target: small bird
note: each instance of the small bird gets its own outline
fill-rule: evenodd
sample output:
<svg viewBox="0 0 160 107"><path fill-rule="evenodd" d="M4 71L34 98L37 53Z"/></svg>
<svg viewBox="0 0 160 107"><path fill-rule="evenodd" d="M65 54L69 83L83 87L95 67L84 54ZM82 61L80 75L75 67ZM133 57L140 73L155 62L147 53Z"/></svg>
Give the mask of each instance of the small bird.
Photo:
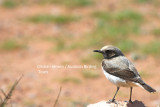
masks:
<svg viewBox="0 0 160 107"><path fill-rule="evenodd" d="M143 88L149 92L156 92L156 90L151 87L144 82L141 77L137 71L137 70L133 64L133 63L128 60L121 51L120 49L111 45L108 45L103 47L99 50L94 50L94 52L98 52L102 54L104 57L104 59L102 61L102 69L107 79L111 82L117 86L117 89L115 94L111 100L108 101L111 102L115 102L115 97L117 93L121 86L122 87L130 87L130 97L129 102L132 103L131 96L132 98L132 87L137 86L139 86Z"/></svg>

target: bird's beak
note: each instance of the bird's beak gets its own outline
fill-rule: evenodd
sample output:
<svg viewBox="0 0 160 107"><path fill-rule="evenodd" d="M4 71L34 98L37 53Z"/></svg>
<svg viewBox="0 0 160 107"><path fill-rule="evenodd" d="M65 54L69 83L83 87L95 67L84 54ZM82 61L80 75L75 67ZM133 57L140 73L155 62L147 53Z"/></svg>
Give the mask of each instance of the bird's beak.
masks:
<svg viewBox="0 0 160 107"><path fill-rule="evenodd" d="M92 52L96 52L103 53L103 51L99 50L95 50Z"/></svg>

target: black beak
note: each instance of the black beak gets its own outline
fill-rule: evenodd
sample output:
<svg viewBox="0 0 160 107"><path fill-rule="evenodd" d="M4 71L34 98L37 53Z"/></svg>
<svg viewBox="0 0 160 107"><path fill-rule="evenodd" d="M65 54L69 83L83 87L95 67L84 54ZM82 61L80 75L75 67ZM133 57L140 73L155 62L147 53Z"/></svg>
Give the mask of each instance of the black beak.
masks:
<svg viewBox="0 0 160 107"><path fill-rule="evenodd" d="M92 52L96 52L103 53L103 51L99 50L95 50Z"/></svg>

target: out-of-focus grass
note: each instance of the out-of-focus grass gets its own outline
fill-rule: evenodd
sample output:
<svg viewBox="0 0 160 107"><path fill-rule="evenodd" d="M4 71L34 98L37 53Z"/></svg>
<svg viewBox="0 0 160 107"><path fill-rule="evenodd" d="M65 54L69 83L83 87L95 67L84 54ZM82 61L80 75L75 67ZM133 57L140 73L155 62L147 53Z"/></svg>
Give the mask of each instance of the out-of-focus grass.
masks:
<svg viewBox="0 0 160 107"><path fill-rule="evenodd" d="M160 1L158 0L135 0L132 2L139 4L148 4L156 6L159 6L160 4L159 5Z"/></svg>
<svg viewBox="0 0 160 107"><path fill-rule="evenodd" d="M136 34L139 32L140 26L142 22L143 16L140 14L136 12L129 10L125 10L123 11L117 12L115 13L99 12L95 12L91 15L96 18L98 23L97 22L97 27L89 34L82 38L84 39L79 41L72 44L73 46L77 46L77 48L85 48L96 47L103 46L108 44L112 44L116 45L118 41L119 43L120 41L124 42L122 40L131 34ZM130 43L130 47L131 45L133 43ZM129 42L126 43L129 44ZM82 42L83 41L83 44Z"/></svg>
<svg viewBox="0 0 160 107"><path fill-rule="evenodd" d="M43 14L44 15L39 15L31 16L25 19L28 21L35 23L49 23L64 24L69 23L75 21L77 21L81 18L79 17L78 17L70 15L66 16L68 15L57 15Z"/></svg>
<svg viewBox="0 0 160 107"><path fill-rule="evenodd" d="M6 8L13 8L17 6L19 4L12 0L5 0L1 2L3 3L0 5Z"/></svg>
<svg viewBox="0 0 160 107"><path fill-rule="evenodd" d="M150 0L135 0L135 2L140 3L148 3L152 1Z"/></svg>
<svg viewBox="0 0 160 107"><path fill-rule="evenodd" d="M38 0L40 1L36 1L40 4L56 4L63 5L69 7L78 7L89 6L93 4L93 1L91 0Z"/></svg>
<svg viewBox="0 0 160 107"><path fill-rule="evenodd" d="M111 20L112 16L111 17L111 13L107 12L99 11L97 11L93 13L92 13L91 17L92 16L99 19L106 20Z"/></svg>
<svg viewBox="0 0 160 107"><path fill-rule="evenodd" d="M0 44L0 50L7 51L11 51L19 49L22 49L26 47L24 44L17 42L19 41L13 40L7 40L3 42Z"/></svg>
<svg viewBox="0 0 160 107"><path fill-rule="evenodd" d="M160 53L160 42L158 41L154 41L150 43L145 46L143 50L144 50L144 53L148 54L157 55L157 57Z"/></svg>
<svg viewBox="0 0 160 107"><path fill-rule="evenodd" d="M56 39L56 47L54 49L55 52L59 52L63 50L65 50L65 46L66 48L65 43L62 39Z"/></svg>
<svg viewBox="0 0 160 107"><path fill-rule="evenodd" d="M105 20L103 21L108 22L112 21L121 23L126 22L124 23L138 22L142 21L143 17L141 14L132 10L121 10L123 11L113 12L114 13L109 12L97 11L91 14L93 15L90 15L101 20Z"/></svg>
<svg viewBox="0 0 160 107"><path fill-rule="evenodd" d="M97 72L91 71L83 71L82 74L83 77L86 78L98 78L100 76Z"/></svg>
<svg viewBox="0 0 160 107"><path fill-rule="evenodd" d="M153 29L152 31L153 35L158 36L156 37L160 37L160 28L158 29Z"/></svg>
<svg viewBox="0 0 160 107"><path fill-rule="evenodd" d="M1 6L5 8L6 8L10 9L15 8L21 5L25 5L26 3L26 1L24 0L2 0L1 4L0 5Z"/></svg>
<svg viewBox="0 0 160 107"><path fill-rule="evenodd" d="M102 60L103 57L104 56L98 53L93 53L95 54L91 54L91 57L96 60Z"/></svg>
<svg viewBox="0 0 160 107"><path fill-rule="evenodd" d="M122 10L124 11L120 11L114 14L114 19L118 21L119 23L123 23L134 24L131 22L138 23L141 21L142 21L142 15L140 13L130 10Z"/></svg>
<svg viewBox="0 0 160 107"><path fill-rule="evenodd" d="M80 7L89 6L94 4L93 0L38 0L32 1L28 0L30 1L20 0L2 0L1 6L5 7L6 8L13 8L23 5L27 5L27 4L31 5L38 4L42 5L49 4L54 4L63 5L67 7Z"/></svg>
<svg viewBox="0 0 160 107"><path fill-rule="evenodd" d="M100 34L108 35L108 37L113 37L113 36L115 37L124 35L122 36L125 36L131 34L138 33L139 27L140 29L140 25L142 22L143 17L140 13L130 10L122 10L124 11L115 12L115 13L99 12L95 12L91 15L97 18L98 22L98 29L96 28L99 32L97 33Z"/></svg>
<svg viewBox="0 0 160 107"><path fill-rule="evenodd" d="M138 34L139 32L140 26L142 22L143 16L140 14L131 10L126 10L118 12L114 13L100 12L95 12L91 15L96 18L98 23L97 22L97 27L89 34L83 39L83 43L81 42L77 42L73 45L78 44L79 44L79 47L86 48L92 47L96 47L103 46L109 44L117 45L117 42L123 41L122 40L131 34ZM129 42L124 42L127 44L129 44ZM132 44L133 43L130 43L130 47Z"/></svg>
<svg viewBox="0 0 160 107"><path fill-rule="evenodd" d="M116 46L119 48L121 48L119 49L123 52L128 52L134 49L135 49L136 45L137 44L130 40L123 40L119 42Z"/></svg>
<svg viewBox="0 0 160 107"><path fill-rule="evenodd" d="M65 36L54 37L49 40L50 41L55 43L56 44L52 47L51 52L61 52L64 51L62 52L67 51L71 50L69 45L67 43L68 39L70 39L70 37L69 37L65 35Z"/></svg>
<svg viewBox="0 0 160 107"><path fill-rule="evenodd" d="M81 82L78 78L72 77L65 77L61 79L60 78L60 82L64 83L68 83L69 82L77 84L81 83Z"/></svg>
<svg viewBox="0 0 160 107"><path fill-rule="evenodd" d="M145 71L139 71L139 73L142 78L146 78L151 77L151 74L146 73Z"/></svg>
<svg viewBox="0 0 160 107"><path fill-rule="evenodd" d="M91 59L87 57L83 58L82 57L80 61L82 62L80 63L86 63L90 62Z"/></svg>
<svg viewBox="0 0 160 107"><path fill-rule="evenodd" d="M108 12L95 12L90 16L93 17L97 22L97 26L89 33L81 36L80 38L73 41L66 45L66 40L58 40L57 43L56 48L53 50L57 51L72 50L77 49L81 49L98 48L108 44L110 44L120 47L118 48L122 48L122 51L127 52L128 52L135 47L135 43L132 41L126 38L132 34L138 34L142 23L143 17L140 13L130 10L124 10L122 11L110 13ZM126 40L124 42L124 38L128 40ZM98 55L99 58L96 59L100 59L100 56ZM74 38L75 37L71 38L74 39ZM85 61L85 60L86 59L82 60ZM87 58L86 60L88 60Z"/></svg>
<svg viewBox="0 0 160 107"><path fill-rule="evenodd" d="M69 40L70 43L71 37L65 34L64 35L54 36L56 37L52 36L47 36L40 39L53 43L53 45L49 50L49 52L54 52L58 53L64 51L62 52L72 50L70 47L69 45L68 47L67 41Z"/></svg>
<svg viewBox="0 0 160 107"><path fill-rule="evenodd" d="M94 52L91 53L84 57L82 57L80 61L83 63L90 63L88 62L93 63L94 63L95 65L96 61L101 61L103 59L103 55L98 53L92 53Z"/></svg>

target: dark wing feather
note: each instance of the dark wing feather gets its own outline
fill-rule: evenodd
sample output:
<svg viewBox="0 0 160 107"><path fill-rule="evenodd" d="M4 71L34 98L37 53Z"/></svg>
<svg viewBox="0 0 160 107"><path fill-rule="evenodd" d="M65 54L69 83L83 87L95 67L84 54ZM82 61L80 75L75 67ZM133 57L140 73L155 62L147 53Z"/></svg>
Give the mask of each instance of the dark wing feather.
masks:
<svg viewBox="0 0 160 107"><path fill-rule="evenodd" d="M136 82L140 77L136 69L132 63L128 61L128 59L124 57L124 58L115 59L113 60L114 59L110 60L103 60L102 62L102 66L105 71L110 74L121 78L129 81L133 81Z"/></svg>

